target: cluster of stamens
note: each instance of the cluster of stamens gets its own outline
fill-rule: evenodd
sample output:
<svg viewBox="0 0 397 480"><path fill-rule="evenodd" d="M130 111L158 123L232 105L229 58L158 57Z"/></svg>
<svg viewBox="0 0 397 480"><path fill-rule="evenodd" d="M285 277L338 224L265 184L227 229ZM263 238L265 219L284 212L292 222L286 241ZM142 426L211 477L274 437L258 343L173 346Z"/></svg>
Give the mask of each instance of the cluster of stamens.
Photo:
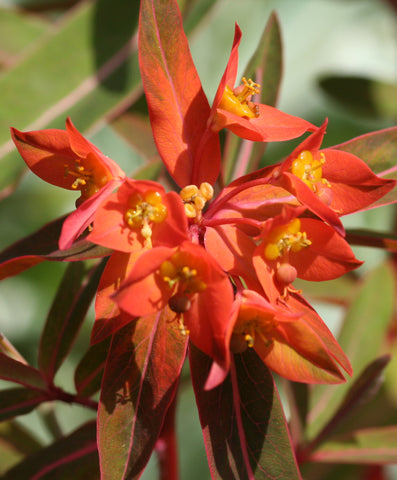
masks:
<svg viewBox="0 0 397 480"><path fill-rule="evenodd" d="M272 333L277 327L278 323L273 316L267 315L260 315L256 312L251 312L251 308L246 310L242 305L238 318L237 325L233 331L230 346L231 351L234 353L241 353L247 349L245 348L253 348L254 346L256 337L260 337L266 347L270 348L273 342Z"/></svg>
<svg viewBox="0 0 397 480"><path fill-rule="evenodd" d="M259 116L259 111L258 106L254 104L250 101L252 96L260 93L260 85L254 82L251 79L247 80L244 76L242 79L243 85L242 85L232 90L228 85L226 87L219 105L219 108L226 110L241 117L255 118Z"/></svg>
<svg viewBox="0 0 397 480"><path fill-rule="evenodd" d="M265 240L264 256L268 260L276 260L281 257L285 257L290 251L294 252L298 252L303 248L310 246L312 242L307 237L306 232L301 232L301 221L297 218L296 218L286 224L277 226L270 231Z"/></svg>
<svg viewBox="0 0 397 480"><path fill-rule="evenodd" d="M68 163L64 164L64 174L65 178L71 176L73 180L70 186L73 190L81 190L81 200L77 202L80 203L89 198L99 191L110 179L110 174L96 159L93 155L83 159L76 159L73 166Z"/></svg>
<svg viewBox="0 0 397 480"><path fill-rule="evenodd" d="M145 245L147 248L151 248L151 244L152 228L151 223L157 224L163 222L166 218L168 214L167 207L162 203L163 201L161 194L156 191L148 191L142 194L137 192L131 195L129 199L129 207L124 216L125 221L129 228L134 229L140 229L141 233L145 240Z"/></svg>
<svg viewBox="0 0 397 480"><path fill-rule="evenodd" d="M291 173L302 179L303 181L313 192L318 193L321 186L331 187L330 183L324 178L322 176L322 168L325 163L325 156L322 152L319 160L314 159L312 153L307 150L301 152L293 162L291 168Z"/></svg>
<svg viewBox="0 0 397 480"><path fill-rule="evenodd" d="M191 306L191 298L193 294L202 292L208 287L202 279L200 274L196 266L194 266L194 261L188 253L179 251L172 255L170 259L165 261L161 264L159 273L162 279L173 292L168 303L171 310L180 315L189 310ZM181 333L188 334L188 332L184 326L182 317L179 317Z"/></svg>
<svg viewBox="0 0 397 480"><path fill-rule="evenodd" d="M202 182L199 188L195 185L189 185L184 187L179 194L182 199L184 203L186 216L189 218L195 219L196 223L200 221L202 216L202 212L207 202L213 198L214 191L212 186L207 182Z"/></svg>

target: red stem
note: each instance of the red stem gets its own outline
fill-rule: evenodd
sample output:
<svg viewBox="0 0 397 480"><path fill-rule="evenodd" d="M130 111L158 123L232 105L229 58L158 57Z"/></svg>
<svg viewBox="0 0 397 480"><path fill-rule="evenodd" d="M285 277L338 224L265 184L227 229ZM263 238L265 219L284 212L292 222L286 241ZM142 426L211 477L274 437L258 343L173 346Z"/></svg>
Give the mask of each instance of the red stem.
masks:
<svg viewBox="0 0 397 480"><path fill-rule="evenodd" d="M159 438L158 439L155 447L159 464L160 480L178 480L179 476L178 459L175 423L176 403L176 399L177 395L175 395L167 411Z"/></svg>

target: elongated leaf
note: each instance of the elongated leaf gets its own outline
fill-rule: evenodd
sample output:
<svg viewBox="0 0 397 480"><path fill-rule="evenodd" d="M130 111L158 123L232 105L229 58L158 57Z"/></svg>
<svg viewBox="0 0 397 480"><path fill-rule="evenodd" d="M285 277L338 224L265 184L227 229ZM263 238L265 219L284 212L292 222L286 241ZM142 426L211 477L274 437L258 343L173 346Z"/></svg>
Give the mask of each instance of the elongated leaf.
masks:
<svg viewBox="0 0 397 480"><path fill-rule="evenodd" d="M259 41L258 46L245 71L245 75L252 78L261 85L260 103L263 103L272 106L276 105L282 74L282 52L281 35L279 21L276 13L273 11L268 20L263 33Z"/></svg>
<svg viewBox="0 0 397 480"><path fill-rule="evenodd" d="M40 449L42 445L36 437L32 433L27 431L24 427L15 421L9 421L0 423L0 435L2 446L7 448L7 443L10 450L13 450L25 455L29 454Z"/></svg>
<svg viewBox="0 0 397 480"><path fill-rule="evenodd" d="M384 339L393 314L395 297L394 275L391 266L383 263L366 277L349 309L339 337L339 343L347 355L353 367L354 376L344 384L331 389L320 386L316 386L313 390L312 402L313 408L310 414L309 435L313 436L324 426L333 415L364 366L376 358L382 351Z"/></svg>
<svg viewBox="0 0 397 480"><path fill-rule="evenodd" d="M110 337L103 341L91 346L76 368L74 380L77 393L81 396L90 396L99 390L100 388L106 360L110 345Z"/></svg>
<svg viewBox="0 0 397 480"><path fill-rule="evenodd" d="M369 364L352 384L346 394L342 402L333 416L318 435L306 448L306 456L312 457L312 450L314 450L331 436L335 433L335 431L342 423L346 422L347 417L353 416L355 411L364 404L370 401L378 392L383 380L383 372L390 360L390 355L384 355Z"/></svg>
<svg viewBox="0 0 397 480"><path fill-rule="evenodd" d="M348 242L352 245L370 246L372 247L381 248L393 252L397 252L397 234L390 232L376 232L371 230L355 229L349 229L346 233L346 238Z"/></svg>
<svg viewBox="0 0 397 480"><path fill-rule="evenodd" d="M397 118L397 86L394 84L383 82L363 77L353 76L327 76L319 80L320 87L329 95L333 98L344 108L360 116Z"/></svg>
<svg viewBox="0 0 397 480"><path fill-rule="evenodd" d="M25 388L12 388L8 389L4 389L0 391L0 421L10 419L16 416L25 414L31 411L38 405L48 399L45 393Z"/></svg>
<svg viewBox="0 0 397 480"><path fill-rule="evenodd" d="M312 459L317 462L326 462L370 464L380 464L397 463L397 425L367 429L358 430L334 437L323 445L313 454Z"/></svg>
<svg viewBox="0 0 397 480"><path fill-rule="evenodd" d="M9 357L0 352L0 379L7 380L28 387L35 389L46 389L46 383L38 370Z"/></svg>
<svg viewBox="0 0 397 480"><path fill-rule="evenodd" d="M182 187L190 183L199 184L204 181L213 183L219 172L220 154L219 136L206 127L211 111L191 56L187 39L182 26L181 16L176 0L165 2L158 0L142 0L139 29L139 59L143 83L148 104L154 138L161 157L176 182Z"/></svg>
<svg viewBox="0 0 397 480"><path fill-rule="evenodd" d="M86 275L85 266L80 261L69 265L66 271L48 316L41 338L39 350L39 365L48 380L52 381L55 374L70 350L72 345L75 340L89 307L94 297L105 262L96 267L91 273L86 282L84 280Z"/></svg>
<svg viewBox="0 0 397 480"><path fill-rule="evenodd" d="M101 401L98 413L98 445L103 480L124 479L138 479L150 456L161 429L165 413L173 398L185 356L187 337L182 334L177 324L167 313L160 313L131 322L115 334L113 338L103 379Z"/></svg>
<svg viewBox="0 0 397 480"><path fill-rule="evenodd" d="M283 478L292 480L301 478L295 460L281 403L272 377L269 371L253 350L249 349L243 355L235 355L230 374L221 386L209 391L204 391L204 387L211 365L211 359L191 345L190 352L191 370L212 479L256 479Z"/></svg>
<svg viewBox="0 0 397 480"><path fill-rule="evenodd" d="M3 480L27 479L60 480L95 480L100 478L95 435L95 423L91 422L84 425L68 436L26 458L23 462L8 471Z"/></svg>
<svg viewBox="0 0 397 480"><path fill-rule="evenodd" d="M77 242L68 250L59 250L58 245L59 238L65 217L61 217L46 225L32 234L18 241L7 248L0 253L0 280L17 274L45 260L56 261L74 261L102 257L110 254L111 250L89 243L84 240Z"/></svg>

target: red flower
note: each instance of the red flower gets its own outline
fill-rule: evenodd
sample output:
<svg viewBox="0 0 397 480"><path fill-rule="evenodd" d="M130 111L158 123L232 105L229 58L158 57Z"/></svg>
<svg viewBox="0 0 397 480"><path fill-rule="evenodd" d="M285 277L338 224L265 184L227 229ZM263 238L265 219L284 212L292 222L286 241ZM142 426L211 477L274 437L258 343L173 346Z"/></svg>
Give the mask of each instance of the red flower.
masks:
<svg viewBox="0 0 397 480"><path fill-rule="evenodd" d="M298 137L307 131L313 131L317 127L302 119L282 112L273 107L250 101L252 96L259 93L261 87L251 80L242 79L244 84L234 89L237 74L238 62L238 49L242 34L240 29L236 23L233 45L227 66L217 91L211 111L210 122L211 128L216 131L226 128L243 138L255 141L277 141L286 140Z"/></svg>
<svg viewBox="0 0 397 480"><path fill-rule="evenodd" d="M292 284L297 277L309 281L321 281L334 279L358 267L362 264L354 255L349 245L332 227L317 219L302 217L304 208L285 207L282 214L266 221L260 238L261 242L257 245L253 259L255 270L263 288L271 301L276 301L280 296L283 298L287 297Z"/></svg>
<svg viewBox="0 0 397 480"><path fill-rule="evenodd" d="M321 145L327 124L326 120L320 128L301 143L281 164L262 170L262 175L270 175L270 182L282 187L294 195L304 205L321 218L335 227L341 234L345 233L338 217L365 209L392 189L395 185L395 180L378 178L363 161L353 154L330 148L320 150ZM260 173L256 171L255 176Z"/></svg>
<svg viewBox="0 0 397 480"><path fill-rule="evenodd" d="M340 383L346 381L340 370L341 366L350 376L352 372L350 363L331 333L316 312L299 297L292 297L288 306L271 304L258 293L250 290L243 290L236 298L233 308L233 318L229 328L228 335L232 352L239 353L250 347L255 350L267 366L280 375L294 381L313 383ZM216 368L213 368L206 385L212 386L216 379Z"/></svg>
<svg viewBox="0 0 397 480"><path fill-rule="evenodd" d="M166 193L163 187L155 181L138 181L126 178L118 191L107 197L99 207L94 217L92 231L87 238L91 242L116 250L126 252L132 252L158 245L169 246L174 246L188 239L187 222L184 206L180 197L174 192Z"/></svg>
<svg viewBox="0 0 397 480"><path fill-rule="evenodd" d="M81 195L76 202L77 209L65 221L59 243L61 249L69 248L73 242L85 229L92 222L92 217L100 202L116 188L126 175L115 162L107 157L98 149L81 135L68 117L66 124L66 131L55 129L51 129L27 132L20 132L12 127L11 132L12 138L18 150L29 168L38 176L47 182L65 189L80 191Z"/></svg>
<svg viewBox="0 0 397 480"><path fill-rule="evenodd" d="M191 341L206 354L213 358L226 374L229 367L229 350L226 341L226 335L233 298L233 289L228 277L203 247L184 241L178 248L158 247L141 253L128 277L121 285L114 298L121 310L134 317L144 317L165 308L174 312L176 318L180 323L182 333L188 333Z"/></svg>

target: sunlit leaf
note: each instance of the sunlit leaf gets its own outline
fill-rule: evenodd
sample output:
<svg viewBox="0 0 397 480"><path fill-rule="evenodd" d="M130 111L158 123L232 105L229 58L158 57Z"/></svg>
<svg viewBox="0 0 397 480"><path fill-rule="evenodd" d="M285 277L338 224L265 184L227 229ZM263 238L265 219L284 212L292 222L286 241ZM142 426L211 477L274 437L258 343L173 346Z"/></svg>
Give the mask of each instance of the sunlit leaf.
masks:
<svg viewBox="0 0 397 480"><path fill-rule="evenodd" d="M218 135L206 127L211 111L191 56L187 39L183 29L179 9L176 1L163 2L158 0L143 0L141 4L141 11L139 32L139 54L142 79L147 99L153 134L159 153L175 181L181 186L193 183L198 184L204 181L213 183L219 173L220 149Z"/></svg>
<svg viewBox="0 0 397 480"><path fill-rule="evenodd" d="M253 350L249 349L243 355L235 355L230 374L221 385L209 391L203 389L213 361L191 345L190 352L191 370L212 479L243 479L254 478L260 480L272 478L301 479L295 460L282 407L274 381L269 371Z"/></svg>
<svg viewBox="0 0 397 480"><path fill-rule="evenodd" d="M9 470L3 478L9 480L34 478L46 480L68 480L72 479L77 480L95 480L100 478L96 440L95 423L91 422L82 426L71 434L49 446L44 448L28 457L15 467Z"/></svg>
<svg viewBox="0 0 397 480"><path fill-rule="evenodd" d="M114 335L108 357L103 380L101 398L98 414L98 445L103 480L112 480L116 478L125 478L132 479L139 478L150 456L161 429L165 413L174 396L185 355L187 339L181 332L176 321L170 321L168 314L160 313L131 322Z"/></svg>

